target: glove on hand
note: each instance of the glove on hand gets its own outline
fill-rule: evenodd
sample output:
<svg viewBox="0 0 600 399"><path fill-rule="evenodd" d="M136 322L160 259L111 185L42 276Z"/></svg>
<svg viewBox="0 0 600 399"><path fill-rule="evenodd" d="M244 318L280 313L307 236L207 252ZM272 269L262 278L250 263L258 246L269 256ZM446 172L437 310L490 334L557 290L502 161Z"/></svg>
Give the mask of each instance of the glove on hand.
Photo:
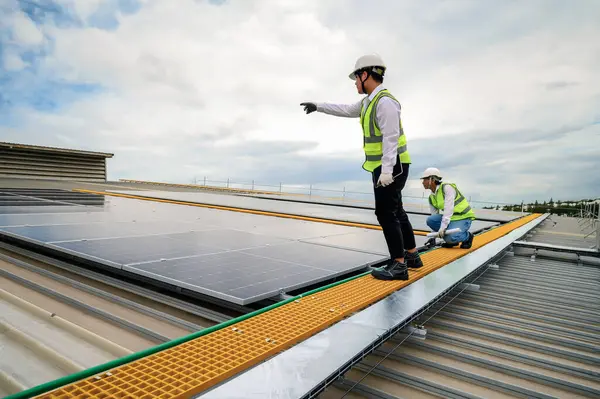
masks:
<svg viewBox="0 0 600 399"><path fill-rule="evenodd" d="M379 178L378 181L378 185L385 187L389 185L394 181L393 177L391 173L382 173Z"/></svg>
<svg viewBox="0 0 600 399"><path fill-rule="evenodd" d="M311 102L304 102L299 105L304 106L304 111L307 113L305 114L309 114L316 111L317 109L317 105Z"/></svg>
<svg viewBox="0 0 600 399"><path fill-rule="evenodd" d="M443 239L445 235L446 228L440 228L440 230L438 232L438 237Z"/></svg>

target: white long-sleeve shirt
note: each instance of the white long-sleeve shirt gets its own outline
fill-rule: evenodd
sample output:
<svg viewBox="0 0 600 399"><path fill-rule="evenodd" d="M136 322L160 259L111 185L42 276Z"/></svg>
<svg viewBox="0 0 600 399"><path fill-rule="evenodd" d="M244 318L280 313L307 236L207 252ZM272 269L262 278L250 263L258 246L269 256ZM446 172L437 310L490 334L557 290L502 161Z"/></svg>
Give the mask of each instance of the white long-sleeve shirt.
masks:
<svg viewBox="0 0 600 399"><path fill-rule="evenodd" d="M382 173L387 173L392 174L397 158L397 152L398 140L400 133L400 117L401 109L399 103L388 97L383 97L377 102L376 117L376 123L382 133L383 139ZM383 85L378 85L370 95L353 104L344 104L316 103L318 112L343 117L356 118L360 118L363 102L365 111L369 104L380 91L384 89Z"/></svg>
<svg viewBox="0 0 600 399"><path fill-rule="evenodd" d="M440 229L446 229L450 222L453 214L454 207L454 203L456 196L456 191L451 185L447 184L443 187L444 191L444 206L442 220ZM438 214L439 210L430 204L429 203L431 214ZM440 185L438 185L435 192L433 193L434 197L440 188Z"/></svg>

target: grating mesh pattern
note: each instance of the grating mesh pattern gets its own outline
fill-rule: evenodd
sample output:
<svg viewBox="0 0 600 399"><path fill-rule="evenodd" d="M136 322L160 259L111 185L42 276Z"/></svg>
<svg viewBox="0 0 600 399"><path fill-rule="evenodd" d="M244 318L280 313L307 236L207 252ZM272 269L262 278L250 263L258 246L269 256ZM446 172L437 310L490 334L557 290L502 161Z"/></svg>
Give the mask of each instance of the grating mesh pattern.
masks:
<svg viewBox="0 0 600 399"><path fill-rule="evenodd" d="M99 398L159 398L170 399L187 397L201 392L312 335L321 330L443 266L503 236L540 216L534 214L499 227L475 237L472 249L439 249L423 254L424 267L410 272L410 281L382 281L366 275L331 288L302 298L217 331L124 365L107 372L62 387L37 397L46 399Z"/></svg>

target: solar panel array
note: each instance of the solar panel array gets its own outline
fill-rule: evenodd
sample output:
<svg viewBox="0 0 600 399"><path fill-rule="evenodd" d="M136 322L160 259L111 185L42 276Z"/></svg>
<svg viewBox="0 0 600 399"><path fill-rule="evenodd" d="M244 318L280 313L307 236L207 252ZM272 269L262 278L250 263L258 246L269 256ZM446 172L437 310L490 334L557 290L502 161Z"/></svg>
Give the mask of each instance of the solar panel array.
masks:
<svg viewBox="0 0 600 399"><path fill-rule="evenodd" d="M203 208L86 194L81 195L61 190L5 190L0 191L0 199L16 197L21 206L8 201L4 207L0 200L0 234L33 243L137 275L238 304L245 305L277 294L341 276L379 262L385 259L385 243L382 232L322 223L302 221ZM45 206L31 205L30 201L45 202Z"/></svg>
<svg viewBox="0 0 600 399"><path fill-rule="evenodd" d="M281 213L310 217L321 218L357 223L379 225L373 209L364 209L309 203L282 201L272 199L204 192L186 192L150 191L109 190L113 192L146 197L191 202L202 204L216 205ZM409 218L414 229L425 231L431 231L426 223L427 215L410 213ZM471 232L478 232L499 224L498 222L493 222L474 220L471 226Z"/></svg>
<svg viewBox="0 0 600 399"><path fill-rule="evenodd" d="M313 204L348 207L362 209L374 210L374 199L358 199L347 197L337 198L307 195L305 194L266 194L262 193L258 194L250 193L234 193L238 196L253 197L253 198L274 200L282 202L292 202ZM508 222L530 214L529 212L520 212L491 209L483 209L477 206L480 202L471 202L471 206L474 207L476 214L478 218L493 222ZM406 211L412 214L427 214L429 211L429 206L426 198L417 198L413 197L404 199L404 207ZM487 204L492 206L492 203Z"/></svg>

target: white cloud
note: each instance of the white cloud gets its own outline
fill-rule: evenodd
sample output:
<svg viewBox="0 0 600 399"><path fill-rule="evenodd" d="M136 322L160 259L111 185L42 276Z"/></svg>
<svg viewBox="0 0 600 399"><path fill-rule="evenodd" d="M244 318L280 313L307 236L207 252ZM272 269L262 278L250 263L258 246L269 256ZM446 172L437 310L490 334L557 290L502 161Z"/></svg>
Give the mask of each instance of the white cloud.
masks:
<svg viewBox="0 0 600 399"><path fill-rule="evenodd" d="M33 46L42 44L44 37L43 33L38 29L31 19L30 19L22 12L15 12L12 16L10 27L13 33L13 43L18 45Z"/></svg>
<svg viewBox="0 0 600 399"><path fill-rule="evenodd" d="M4 68L9 71L17 71L23 69L27 64L23 61L19 55L9 51L5 51L3 55L4 61Z"/></svg>
<svg viewBox="0 0 600 399"><path fill-rule="evenodd" d="M26 109L27 121L20 129L21 137L33 137L41 144L85 146L117 153L111 164L112 177L136 177L137 172L181 181L206 174L270 179L269 169L286 170L285 165L269 164L269 157L279 162L314 162L315 157L329 157L356 165L354 176L368 180L369 176L359 170L362 161L361 134L358 121L317 114L304 115L299 103L306 100L348 102L360 100L347 76L359 54L376 51L383 55L390 67L385 84L403 101L403 120L410 146L419 146L420 140L455 135L452 145L467 149L471 143L460 140L465 133L497 131L549 130L563 126L593 123L600 105L600 76L596 72L600 59L599 29L593 18L598 4L581 2L577 11L567 2L446 2L432 1L427 3L380 1L367 5L359 1L231 0L218 7L205 1L171 1L147 0L137 13L117 15L120 25L114 30L54 27L49 19L41 30L19 12L12 16L16 34L22 44L39 44L43 39L42 30L53 39L53 52L41 62L40 75L56 79L102 85L102 90L49 114ZM64 0L60 2L85 21L100 8L100 1ZM463 172L505 165L511 159L492 157L470 165L477 157L466 154L463 160L468 165ZM287 157L276 157L268 151L273 141L315 143L296 147ZM247 146L263 148L262 153L243 157L238 150ZM429 153L435 160L435 152L453 149L431 147ZM495 196L480 185L472 190ZM312 176L327 175L327 171L312 171ZM527 181L527 170L520 176ZM557 154L565 150L550 148ZM526 182L519 190L528 190Z"/></svg>

